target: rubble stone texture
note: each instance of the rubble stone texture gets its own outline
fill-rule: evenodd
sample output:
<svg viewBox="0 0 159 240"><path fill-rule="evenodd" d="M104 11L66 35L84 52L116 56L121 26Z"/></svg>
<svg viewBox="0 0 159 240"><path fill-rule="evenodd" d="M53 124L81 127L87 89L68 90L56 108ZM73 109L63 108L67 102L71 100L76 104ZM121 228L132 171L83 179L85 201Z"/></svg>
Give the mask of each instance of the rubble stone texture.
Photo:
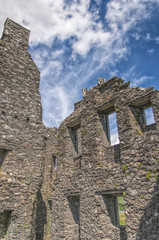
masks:
<svg viewBox="0 0 159 240"><path fill-rule="evenodd" d="M74 112L63 121L59 128L47 128L43 126L41 118L42 112L39 91L39 84L40 74L28 51L29 31L7 18L0 43L0 130L1 134L0 143L0 239L11 240L57 240L61 239L74 240L159 240L159 104L159 92L151 88L129 88L129 82L125 83L122 79L115 77L107 81L99 77L97 85L89 90L83 89L83 100L75 104ZM108 116L111 112L116 112L119 138L119 144L111 145ZM126 225L120 225L117 201L118 196L123 196L125 205ZM149 107L153 108L155 123L147 125L144 110Z"/></svg>

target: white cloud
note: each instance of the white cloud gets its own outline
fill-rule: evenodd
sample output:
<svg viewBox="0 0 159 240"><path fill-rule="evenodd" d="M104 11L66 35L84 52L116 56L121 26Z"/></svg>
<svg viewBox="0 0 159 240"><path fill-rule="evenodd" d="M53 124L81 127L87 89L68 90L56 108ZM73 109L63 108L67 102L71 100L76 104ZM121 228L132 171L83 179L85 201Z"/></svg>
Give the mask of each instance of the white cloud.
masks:
<svg viewBox="0 0 159 240"><path fill-rule="evenodd" d="M70 100L68 96L68 94L65 88L61 86L57 86L52 89L48 90L47 92L43 92L44 96L43 101L43 107L47 110L44 110L48 113L44 115L43 118L44 124L51 127L53 125L49 123L51 123L54 122L56 126L59 126L61 122L61 119L63 119L68 115L66 114L72 110L69 109L70 105ZM47 103L49 102L50 104Z"/></svg>
<svg viewBox="0 0 159 240"><path fill-rule="evenodd" d="M139 21L150 16L151 14L151 7L154 3L158 3L159 1L155 0L150 1L144 0L141 1L135 0L130 1L126 0L118 1L120 0L110 0L107 5L106 21L109 27L107 31L103 29L102 23L100 21L96 22L95 20L99 17L98 11L92 13L88 11L90 4L90 0L71 1L71 4L66 4L65 0L47 0L43 1L39 0L34 1L30 0L25 1L17 0L5 0L0 5L0 23L1 29L6 18L8 17L32 30L31 31L30 45L34 44L43 43L47 45L51 44L53 40L57 37L62 40L68 39L69 37L74 36L78 39L73 44L73 49L82 55L87 54L93 44L101 45L109 45L109 41L123 40L124 34L132 28ZM101 4L101 1L97 0L97 5Z"/></svg>
<svg viewBox="0 0 159 240"><path fill-rule="evenodd" d="M115 0L105 1L105 7L107 3L107 9L105 17L105 27L99 19L99 15L98 8L96 10L88 11L90 4L90 0L73 0L66 4L65 0L47 0L43 1L39 0L34 1L30 0L25 1L19 0L6 0L0 2L0 26L1 30L6 18L8 17L31 30L30 46L32 55L41 72L40 93L41 91L44 113L43 117L46 125L57 125L71 112L72 108L73 102L78 100L81 95L80 90L89 81L90 85L95 72L102 68L109 69L109 65L113 65L121 59L126 58L129 53L128 43L129 41L129 31L135 28L137 24L147 18L150 18L154 4L159 4L159 0L153 0L149 1L145 0ZM133 76L133 68L129 73L125 74L125 79L133 80L132 86L138 85L146 81L152 81L152 76ZM53 41L58 38L61 43L61 48L51 52ZM73 36L73 40L69 40L71 51L66 57L67 49L64 44L64 41L69 39ZM141 38L140 31L132 34L137 40ZM98 6L102 5L102 0L95 0ZM151 36L147 34L144 39L150 40ZM79 55L83 57L82 62L78 61ZM40 43L42 44L40 48L33 48ZM159 39L156 37L155 41L158 43ZM149 55L153 51L149 49ZM117 75L118 71L113 72ZM72 61L72 65L68 64ZM91 49L93 53L90 54Z"/></svg>
<svg viewBox="0 0 159 240"><path fill-rule="evenodd" d="M118 133L117 132L111 135L111 145L115 145L120 143L119 142Z"/></svg>
<svg viewBox="0 0 159 240"><path fill-rule="evenodd" d="M133 33L132 35L131 33L132 37L134 37L135 40L139 40L141 37L142 36L138 33Z"/></svg>
<svg viewBox="0 0 159 240"><path fill-rule="evenodd" d="M1 17L0 21L1 27L2 30L2 25L6 18L8 17L21 24L31 30L30 45L35 45L41 43L48 45L51 45L52 41L57 37L62 41L72 36L75 36L79 42L83 42L87 37L91 40L88 41L87 48L85 46L85 52L82 48L82 51L77 53L86 54L89 50L91 46L92 42L95 42L94 29L98 29L100 25L97 25L95 21L97 16L95 12L91 14L88 10L89 6L89 0L84 0L78 1L74 1L70 4L66 4L65 0L52 0L42 1L38 0L34 1L30 0L26 1L14 0L6 0L1 5L0 12ZM103 32L100 28L98 33ZM99 37L96 41L100 41ZM5 11L2 10L5 9Z"/></svg>
<svg viewBox="0 0 159 240"><path fill-rule="evenodd" d="M55 50L54 52L50 51L50 49L45 47L41 47L40 49L32 51L32 56L34 60L38 66L41 73L41 77L42 79L46 77L48 77L47 78L53 74L55 78L59 77L60 73L61 73L63 68L63 64L61 60L62 56L63 58L64 50Z"/></svg>
<svg viewBox="0 0 159 240"><path fill-rule="evenodd" d="M144 76L137 78L138 77L134 77L132 80L131 78L131 87L141 86L141 84L142 84L149 81L151 82L152 81L154 77L150 76Z"/></svg>
<svg viewBox="0 0 159 240"><path fill-rule="evenodd" d="M103 26L100 21L96 22L99 16L99 11L90 12L88 11L90 4L90 0L72 1L69 5L63 0L47 0L43 1L39 0L34 1L30 0L26 1L14 0L6 0L1 3L0 14L0 25L2 30L2 25L6 18L8 17L32 30L31 31L30 45L35 45L41 43L50 46L56 37L63 41L73 36L77 39L71 44L75 54L85 55L88 53L92 46L104 46L106 50L110 49L114 44L119 48L124 46L126 40L125 35L130 29L134 27L137 22L151 15L151 4L159 2L156 0L152 0L148 10L147 7L148 1L144 0L141 1L135 0L130 1L126 0L118 1L120 0L110 0L107 5L107 10L105 18L108 26L107 30L103 30ZM97 0L97 5L101 4L101 1Z"/></svg>

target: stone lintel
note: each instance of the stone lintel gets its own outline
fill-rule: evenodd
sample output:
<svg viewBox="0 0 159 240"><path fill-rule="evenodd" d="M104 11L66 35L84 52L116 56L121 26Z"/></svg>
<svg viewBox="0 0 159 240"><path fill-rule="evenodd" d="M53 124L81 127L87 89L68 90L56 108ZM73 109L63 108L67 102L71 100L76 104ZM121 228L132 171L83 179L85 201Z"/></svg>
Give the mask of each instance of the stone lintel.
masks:
<svg viewBox="0 0 159 240"><path fill-rule="evenodd" d="M74 127L78 125L80 125L81 121L79 119L74 121L73 121L68 124L67 123L67 127L73 128Z"/></svg>
<svg viewBox="0 0 159 240"><path fill-rule="evenodd" d="M149 106L151 106L151 94L147 94L147 95L141 97L137 99L136 99L129 103L130 106L139 107L143 106L144 105L148 107Z"/></svg>
<svg viewBox="0 0 159 240"><path fill-rule="evenodd" d="M124 189L122 190L105 190L97 192L96 193L96 194L101 195L115 195L115 196L123 194L123 192L127 191Z"/></svg>

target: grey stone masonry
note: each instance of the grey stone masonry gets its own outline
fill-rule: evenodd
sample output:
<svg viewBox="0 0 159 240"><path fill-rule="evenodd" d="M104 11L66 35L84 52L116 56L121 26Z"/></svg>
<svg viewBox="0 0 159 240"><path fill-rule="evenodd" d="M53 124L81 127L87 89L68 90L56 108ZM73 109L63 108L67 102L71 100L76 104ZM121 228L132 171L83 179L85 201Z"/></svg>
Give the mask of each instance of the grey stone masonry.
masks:
<svg viewBox="0 0 159 240"><path fill-rule="evenodd" d="M57 240L62 239L77 240L75 239L90 240L126 240L155 240L159 239L159 187L158 182L159 160L159 92L151 88L145 89L136 87L132 88L120 78L115 77L100 84L89 90L85 90L84 99L75 105L75 109L73 113L63 121L57 132L57 141L55 145L45 151L56 151L56 155L58 159L58 167L53 171L54 181L52 196L51 239ZM107 127L103 125L102 116L106 116L112 112L116 112L119 138L119 143L115 145L111 145L107 138ZM74 149L70 132L70 126L75 128L80 125L81 136L80 151L78 156ZM120 225L117 209L117 196L123 196L125 205L126 225ZM144 125L141 124L141 118L146 107L152 107L155 120L154 124ZM78 199L75 204L70 204L71 199Z"/></svg>
<svg viewBox="0 0 159 240"><path fill-rule="evenodd" d="M41 102L39 92L39 84L40 74L27 49L28 47L29 31L9 19L7 19L2 37L0 41L0 131L1 135L0 140L0 239L13 239L18 240L31 239L35 239L35 234L37 199L37 195L42 183L43 176L44 156L45 147L44 132L45 131L41 120Z"/></svg>
<svg viewBox="0 0 159 240"><path fill-rule="evenodd" d="M109 80L99 77L97 85L89 90L83 89L83 99L75 104L74 111L61 124L59 128L47 128L43 126L41 118L42 112L39 91L40 74L28 51L29 31L7 18L0 43L0 131L1 135L0 142L0 239L11 240L62 240L159 240L159 92L151 87L146 89L137 87L130 88L130 82L125 82L121 78L115 77ZM111 128L112 122L116 121L118 131L112 132Z"/></svg>

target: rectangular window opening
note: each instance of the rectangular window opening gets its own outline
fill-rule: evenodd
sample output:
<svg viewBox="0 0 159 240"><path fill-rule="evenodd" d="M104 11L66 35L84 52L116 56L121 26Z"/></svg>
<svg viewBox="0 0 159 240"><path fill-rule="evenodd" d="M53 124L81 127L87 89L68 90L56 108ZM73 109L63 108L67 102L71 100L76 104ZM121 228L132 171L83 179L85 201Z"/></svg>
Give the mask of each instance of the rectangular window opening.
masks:
<svg viewBox="0 0 159 240"><path fill-rule="evenodd" d="M106 136L106 138L109 144L112 146L116 145L120 143L119 138L117 123L117 120L116 113L114 110L112 113L112 111L109 113L103 113L102 121L102 125Z"/></svg>
<svg viewBox="0 0 159 240"><path fill-rule="evenodd" d="M140 133L151 130L156 130L156 126L155 121L152 104L150 98L145 98L147 99L141 99L135 102L130 105L130 108L135 118L134 117L135 122L134 120L135 125L132 126L136 128L136 131L140 136ZM135 126L136 124L136 127Z"/></svg>
<svg viewBox="0 0 159 240"><path fill-rule="evenodd" d="M114 226L125 226L126 216L125 217L124 202L123 195L106 194L103 194L103 199L105 203L109 216L111 221Z"/></svg>
<svg viewBox="0 0 159 240"><path fill-rule="evenodd" d="M111 146L118 144L119 144L119 138L117 124L116 112L109 114L108 117L109 134L110 138L109 136L110 140L109 139Z"/></svg>
<svg viewBox="0 0 159 240"><path fill-rule="evenodd" d="M69 130L70 134L74 149L74 152L77 154L75 155L80 155L81 153L81 131L80 124L77 125L72 127L69 127Z"/></svg>
<svg viewBox="0 0 159 240"><path fill-rule="evenodd" d="M56 156L54 155L52 155L51 165L51 169L50 171L52 174L54 169L55 171L57 168L57 163L58 161Z"/></svg>
<svg viewBox="0 0 159 240"><path fill-rule="evenodd" d="M54 156L53 161L54 165L54 169L57 169L57 160L56 156Z"/></svg>
<svg viewBox="0 0 159 240"><path fill-rule="evenodd" d="M155 124L155 121L153 112L153 108L151 107L144 109L144 121L146 126L153 124Z"/></svg>
<svg viewBox="0 0 159 240"><path fill-rule="evenodd" d="M101 194L102 197L105 205L106 206L106 210L105 212L108 217L109 215L110 221L115 227L119 227L120 231L120 240L127 240L126 222L126 217L124 207L124 203L123 192L119 191L118 192L112 191L108 191L104 192L100 192L97 194Z"/></svg>
<svg viewBox="0 0 159 240"><path fill-rule="evenodd" d="M124 201L123 196L118 196L117 199L118 214L119 216L119 225L124 226L125 226L126 217L125 214L124 205Z"/></svg>

